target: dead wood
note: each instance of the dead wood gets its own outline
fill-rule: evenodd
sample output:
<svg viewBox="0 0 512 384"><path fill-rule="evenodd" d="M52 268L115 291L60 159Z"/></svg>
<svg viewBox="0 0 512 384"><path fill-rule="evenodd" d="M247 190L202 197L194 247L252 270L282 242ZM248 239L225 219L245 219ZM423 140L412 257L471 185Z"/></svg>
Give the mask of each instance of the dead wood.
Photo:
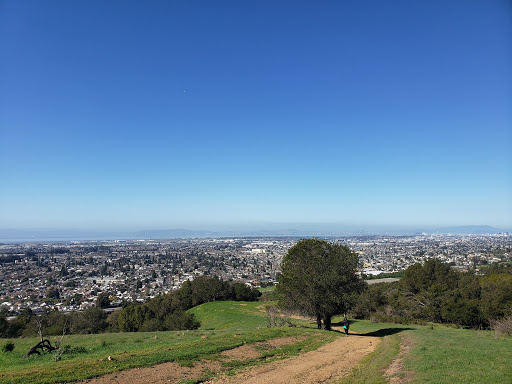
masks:
<svg viewBox="0 0 512 384"><path fill-rule="evenodd" d="M38 343L30 349L24 357L25 358L33 354L41 355L42 352L51 352L58 349L60 347L56 346L52 346L50 340L46 339L44 339Z"/></svg>

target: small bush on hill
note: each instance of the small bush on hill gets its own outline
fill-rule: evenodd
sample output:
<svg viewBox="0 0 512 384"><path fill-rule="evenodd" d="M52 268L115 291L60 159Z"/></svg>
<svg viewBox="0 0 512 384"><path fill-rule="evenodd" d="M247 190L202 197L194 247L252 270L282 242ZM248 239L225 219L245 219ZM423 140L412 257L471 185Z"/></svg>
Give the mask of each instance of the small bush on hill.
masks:
<svg viewBox="0 0 512 384"><path fill-rule="evenodd" d="M7 352L12 352L14 350L15 346L12 342L6 342L6 343L2 345L2 352L6 353Z"/></svg>
<svg viewBox="0 0 512 384"><path fill-rule="evenodd" d="M65 345L62 349L61 347L62 354L77 354L88 353L88 351L86 348L81 346L73 347L70 345Z"/></svg>
<svg viewBox="0 0 512 384"><path fill-rule="evenodd" d="M273 305L267 305L265 306L267 325L269 328L276 327L282 327L284 326L295 327L295 326L290 319L282 315L277 307Z"/></svg>
<svg viewBox="0 0 512 384"><path fill-rule="evenodd" d="M508 337L512 335L512 316L508 316L507 318L502 319L490 320L490 325L492 327L490 328L494 330L497 337Z"/></svg>
<svg viewBox="0 0 512 384"><path fill-rule="evenodd" d="M195 318L193 314L186 312L176 312L169 314L164 320L163 325L163 329L172 331L172 330L195 329L199 328L200 324Z"/></svg>

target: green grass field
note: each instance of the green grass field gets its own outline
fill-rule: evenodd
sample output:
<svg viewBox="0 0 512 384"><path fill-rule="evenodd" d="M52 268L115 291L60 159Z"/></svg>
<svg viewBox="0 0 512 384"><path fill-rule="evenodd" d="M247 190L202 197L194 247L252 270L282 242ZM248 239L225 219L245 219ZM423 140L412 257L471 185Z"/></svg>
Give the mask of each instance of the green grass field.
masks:
<svg viewBox="0 0 512 384"><path fill-rule="evenodd" d="M453 384L462 383L499 383L508 384L512 383L512 338L496 338L494 332L459 329L442 326L410 326L378 323L374 324L364 321L358 321L350 328L360 333L369 333L374 332L383 336L383 340L375 352L368 356L355 368L350 376L340 382L344 384L361 383L387 383L383 372L398 354L401 336L408 337L413 347L404 357L403 361L404 371L399 373L399 376L407 375L411 383Z"/></svg>
<svg viewBox="0 0 512 384"><path fill-rule="evenodd" d="M414 346L415 346L405 360L406 368L414 372L415 382L420 383L501 383L508 384L512 383L512 338L500 339L495 338L494 333L490 331L481 331L454 329L443 327L436 327L432 329L424 327L410 332Z"/></svg>
<svg viewBox="0 0 512 384"><path fill-rule="evenodd" d="M23 357L30 347L36 344L39 340L35 338L10 340L14 342L15 348L13 352L0 353L0 383L45 383L75 381L108 373L140 366L148 366L160 363L173 361L185 364L205 358L214 359L221 351L234 348L238 346L286 336L307 335L306 339L294 347L290 346L278 351L280 355L290 355L315 348L334 339L337 335L331 332L319 332L313 328L268 328L259 302L252 303L236 302L215 302L202 305L191 310L196 315L202 326L199 330L191 331L151 332L87 335L66 335L62 345L70 345L74 348L81 347L85 349L86 353L63 354L60 360L56 361L56 353L39 356L34 355L24 360ZM9 340L0 339L0 346ZM108 355L114 359L108 361Z"/></svg>
<svg viewBox="0 0 512 384"><path fill-rule="evenodd" d="M249 364L260 364L265 360L279 359L313 349L342 336L338 332L317 331L314 322L293 320L297 327L268 328L261 302L252 303L236 302L215 302L202 305L191 310L201 322L201 329L193 331L105 334L95 335L66 335L62 344L84 349L85 353L62 354L59 361L55 353L21 359L29 348L37 343L37 339L14 339L15 348L13 352L0 352L0 383L47 383L76 381L106 373L142 366L148 366L164 362L174 361L185 365L201 359L217 359L221 351L274 338L300 335L302 341L265 354L260 357L225 369L236 369ZM496 338L492 331L476 331L455 329L439 326L432 327L412 326L354 321L350 331L382 337L382 341L374 352L362 360L349 376L343 379L340 383L387 383L383 372L399 353L401 337L406 336L413 346L404 358L403 365L408 377L415 383L512 383L512 338ZM0 340L1 346L9 340Z"/></svg>

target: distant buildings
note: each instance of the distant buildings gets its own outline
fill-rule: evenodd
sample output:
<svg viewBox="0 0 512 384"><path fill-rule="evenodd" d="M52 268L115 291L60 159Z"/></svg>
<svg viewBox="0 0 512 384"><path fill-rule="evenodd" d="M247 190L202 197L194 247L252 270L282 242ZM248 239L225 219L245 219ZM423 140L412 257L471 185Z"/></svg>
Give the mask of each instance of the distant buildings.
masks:
<svg viewBox="0 0 512 384"><path fill-rule="evenodd" d="M94 305L100 293L107 292L113 306L130 301L142 302L156 296L178 288L186 281L202 275L217 276L225 280L241 280L253 286L274 284L278 278L281 260L288 250L299 239L278 237L272 238L191 239L165 240L44 243L0 244L0 308L13 315L28 307L36 313L51 309L66 311L82 310ZM480 265L511 259L512 236L507 234L500 235L374 236L334 237L327 239L346 245L358 253L363 272L369 274L402 270L413 264L434 257L451 264L458 269L473 269Z"/></svg>

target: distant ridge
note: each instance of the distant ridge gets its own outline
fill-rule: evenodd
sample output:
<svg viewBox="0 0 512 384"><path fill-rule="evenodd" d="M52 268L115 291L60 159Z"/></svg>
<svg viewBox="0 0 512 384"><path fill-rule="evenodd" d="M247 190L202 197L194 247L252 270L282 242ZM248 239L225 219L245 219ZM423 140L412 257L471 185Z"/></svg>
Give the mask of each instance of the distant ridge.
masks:
<svg viewBox="0 0 512 384"><path fill-rule="evenodd" d="M219 236L219 233L210 231L202 230L176 229L166 229L164 230L146 230L138 231L132 234L133 237L147 238L158 239L181 238L209 237L215 237Z"/></svg>
<svg viewBox="0 0 512 384"><path fill-rule="evenodd" d="M450 233L457 234L493 234L502 232L506 232L506 231L493 227L486 225L476 225L474 226L462 226L446 227L438 228L437 231L439 233L446 234Z"/></svg>
<svg viewBox="0 0 512 384"><path fill-rule="evenodd" d="M0 242L66 241L81 240L91 241L116 240L147 240L201 238L242 237L277 237L346 236L403 235L436 234L468 234L477 235L494 234L507 232L512 234L512 228L506 229L483 225L419 228L368 228L360 230L351 229L347 226L341 227L322 225L298 225L296 229L284 226L280 228L276 226L266 229L261 228L255 229L240 228L239 230L234 229L202 230L177 228L173 229L155 229L132 231L113 231L99 230L67 229L0 229Z"/></svg>
<svg viewBox="0 0 512 384"><path fill-rule="evenodd" d="M308 233L292 229L282 230L263 230L243 231L245 230L237 231L230 230L220 231L197 230L183 229L167 229L163 230L142 230L130 234L130 237L145 239L162 239L185 238L195 238L218 237L235 236L246 237L261 236L259 237L274 236L307 236Z"/></svg>
<svg viewBox="0 0 512 384"><path fill-rule="evenodd" d="M98 230L68 229L0 229L0 239L28 239L32 238L41 239L71 239L69 240L78 239L101 239L108 237L114 239L128 235L124 232L118 231L111 231L107 232Z"/></svg>

